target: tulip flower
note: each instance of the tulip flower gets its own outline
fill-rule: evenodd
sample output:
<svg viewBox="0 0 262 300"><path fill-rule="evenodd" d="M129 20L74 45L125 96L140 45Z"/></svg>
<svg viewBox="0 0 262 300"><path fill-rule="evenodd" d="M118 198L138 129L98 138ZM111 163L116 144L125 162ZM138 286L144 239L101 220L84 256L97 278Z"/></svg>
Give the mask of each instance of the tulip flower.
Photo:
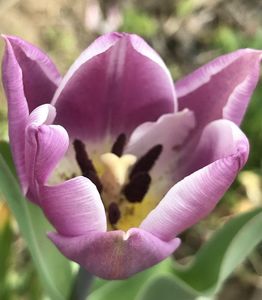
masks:
<svg viewBox="0 0 262 300"><path fill-rule="evenodd" d="M126 278L159 262L174 252L180 243L179 234L209 214L230 186L248 158L249 146L248 140L239 127L259 77L259 68L262 52L257 50L244 49L219 57L179 81L174 85L170 74L162 59L143 39L133 34L111 33L99 37L75 61L63 78L49 58L41 50L17 37L5 36L6 48L3 60L3 83L8 102L8 115L10 144L21 188L29 200L40 206L56 231L47 234L57 248L68 258L78 263L92 273L103 278L112 279Z"/></svg>

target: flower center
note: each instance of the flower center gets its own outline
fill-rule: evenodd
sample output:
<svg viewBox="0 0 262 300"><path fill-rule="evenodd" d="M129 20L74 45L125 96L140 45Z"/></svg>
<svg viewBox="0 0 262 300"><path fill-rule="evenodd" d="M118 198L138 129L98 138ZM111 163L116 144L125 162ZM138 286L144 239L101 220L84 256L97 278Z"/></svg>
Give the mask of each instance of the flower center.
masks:
<svg viewBox="0 0 262 300"><path fill-rule="evenodd" d="M120 229L127 230L128 228L138 226L148 212L154 208L157 203L153 198L149 191L152 179L149 173L161 153L163 149L162 145L157 145L151 148L149 151L139 158L131 154L123 154L126 142L126 138L125 134L120 134L116 140L112 147L111 152L105 153L100 156L98 164L103 166L99 173L96 170L96 160L92 161L89 157L83 142L79 140L75 140L73 144L75 152L75 157L83 176L89 178L96 186L100 194L107 213L108 224L110 229Z"/></svg>
<svg viewBox="0 0 262 300"><path fill-rule="evenodd" d="M122 155L124 156L119 157L113 153L104 153L100 158L103 163L105 167L105 170L101 178L102 183L103 187L103 193L108 196L112 199L120 194L123 186L127 179L129 168L134 165L137 159L134 155L128 154Z"/></svg>

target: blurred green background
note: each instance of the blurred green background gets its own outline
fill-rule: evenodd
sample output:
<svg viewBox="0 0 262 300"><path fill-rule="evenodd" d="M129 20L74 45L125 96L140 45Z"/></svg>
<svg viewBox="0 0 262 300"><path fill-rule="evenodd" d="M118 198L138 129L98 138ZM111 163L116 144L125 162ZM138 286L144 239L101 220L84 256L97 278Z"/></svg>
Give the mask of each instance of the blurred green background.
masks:
<svg viewBox="0 0 262 300"><path fill-rule="evenodd" d="M110 31L123 31L137 33L143 37L157 50L168 66L175 80L221 54L245 47L262 49L262 2L258 0L247 1L243 0L164 0L160 1L154 0L99 1L95 0L47 0L43 1L27 0L0 0L0 32L19 36L44 49L58 66L63 75L74 60L98 35ZM248 163L230 190L210 217L183 234L183 244L174 256L181 262L187 262L214 231L235 214L262 204L261 176L262 172L262 84L257 87L242 127L251 142L251 153ZM7 208L2 197L0 204L0 270L6 263L9 271L5 278L0 273L0 299L41 299L42 290L25 244L19 234L18 229ZM262 244L254 251L247 261L237 269L235 273L225 284L217 299L230 300L240 299L255 300L262 299ZM0 138L7 141L6 103L2 88L0 94ZM7 283L5 292L1 287L3 279ZM3 42L0 46L1 55L3 50Z"/></svg>

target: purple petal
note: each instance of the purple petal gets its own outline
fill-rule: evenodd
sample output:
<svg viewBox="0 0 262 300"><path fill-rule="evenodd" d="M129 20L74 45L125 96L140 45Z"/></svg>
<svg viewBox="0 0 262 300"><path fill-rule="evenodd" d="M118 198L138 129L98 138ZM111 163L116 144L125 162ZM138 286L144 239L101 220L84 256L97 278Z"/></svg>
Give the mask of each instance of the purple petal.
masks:
<svg viewBox="0 0 262 300"><path fill-rule="evenodd" d="M44 102L50 102L59 80L59 76L55 68L48 58L39 50L35 47L25 42L18 38L9 36L3 36L6 43L2 67L2 79L8 103L8 111L9 133L11 148L19 180L24 194L28 191L28 181L25 164L25 129L29 112L35 107Z"/></svg>
<svg viewBox="0 0 262 300"><path fill-rule="evenodd" d="M240 124L246 110L249 101L259 78L259 70L262 52L250 49L239 50L230 54L224 55L214 60L195 71L191 74L180 80L175 85L179 101L179 109L188 108L194 111L197 119L198 132L200 132L207 123L214 120L223 118L228 119L238 124Z"/></svg>
<svg viewBox="0 0 262 300"><path fill-rule="evenodd" d="M34 109L30 114L27 121L27 126L33 125L35 126L39 126L43 124L49 125L52 124L55 118L56 114L56 108L49 104L44 104Z"/></svg>
<svg viewBox="0 0 262 300"><path fill-rule="evenodd" d="M13 59L15 60L19 67L22 74L21 83L20 81L21 86L23 85L24 94L28 104L29 111L31 111L38 106L45 103L50 103L57 88L57 87L61 80L61 77L52 61L41 50L29 43L17 37L11 36L3 36L7 44L6 52L8 57L8 52L12 52ZM2 71L8 73L11 71L4 67Z"/></svg>
<svg viewBox="0 0 262 300"><path fill-rule="evenodd" d="M190 154L190 158L185 161L180 163L183 164L182 168L184 168L186 175L190 174L211 163L222 158L229 156L237 152L241 152L242 154L241 159L243 160L239 163L243 166L247 160L249 152L249 144L247 139L245 135L233 122L226 120L216 120L207 125L204 129L199 142L193 153Z"/></svg>
<svg viewBox="0 0 262 300"><path fill-rule="evenodd" d="M122 132L129 133L140 124L147 121L154 121L163 114L173 112L176 108L176 101L174 87L169 73L160 57L138 36L125 34L113 33L102 36L86 49L80 56L69 70L62 82L52 102L57 107L57 116L56 123L66 128L70 136L84 139L99 139L109 134L117 135Z"/></svg>
<svg viewBox="0 0 262 300"><path fill-rule="evenodd" d="M87 178L80 176L69 180L61 184L53 186L41 186L40 190L41 206L46 216L60 234L67 236L74 236L83 235L88 233L88 237L93 231L100 232L106 232L106 219L105 210L102 201L95 185Z"/></svg>
<svg viewBox="0 0 262 300"><path fill-rule="evenodd" d="M126 153L130 153L140 157L144 154L154 146L160 144L163 146L163 150L158 160L155 168L159 170L157 166L166 168L167 166L172 168L171 163L175 163L176 147L180 147L184 142L188 136L189 132L194 128L195 124L195 118L193 113L187 109L182 111L174 114L166 114L162 116L155 122L148 122L144 123L139 126L133 131L131 135L128 143L125 150Z"/></svg>
<svg viewBox="0 0 262 300"><path fill-rule="evenodd" d="M26 173L24 152L25 146L25 130L27 119L29 114L27 102L24 93L23 80L23 76L22 71L16 59L15 54L11 45L8 39L5 39L6 43L6 47L3 60L2 69L2 77L4 89L7 97L8 103L8 117L9 131L10 143L13 157L16 168L17 173L24 195L28 188L28 181Z"/></svg>
<svg viewBox="0 0 262 300"><path fill-rule="evenodd" d="M38 107L31 113L28 119L26 128L25 145L25 158L26 172L29 184L28 198L33 202L38 203L38 183L43 184L48 178L50 174L67 150L69 143L69 139L67 133L64 128L58 125L50 125L53 121L55 117L55 108L49 104L45 104Z"/></svg>
<svg viewBox="0 0 262 300"><path fill-rule="evenodd" d="M184 230L188 228L210 213L223 195L230 186L238 173L247 160L249 147L246 137L234 123L224 120L220 120L210 124L203 134L199 145L196 151L197 155L193 158L200 159L199 167L205 162L210 162L210 164L190 175L179 182L170 190L155 209L149 213L139 227L151 233L164 240L169 241Z"/></svg>
<svg viewBox="0 0 262 300"><path fill-rule="evenodd" d="M152 266L161 261L173 253L180 243L180 239L176 238L169 242L162 241L149 233L137 228L132 228L125 233L122 231L112 231L104 233L98 232L71 238L54 233L49 233L49 237L63 254L70 259L78 263L89 271L97 276L107 279L125 279L136 273Z"/></svg>

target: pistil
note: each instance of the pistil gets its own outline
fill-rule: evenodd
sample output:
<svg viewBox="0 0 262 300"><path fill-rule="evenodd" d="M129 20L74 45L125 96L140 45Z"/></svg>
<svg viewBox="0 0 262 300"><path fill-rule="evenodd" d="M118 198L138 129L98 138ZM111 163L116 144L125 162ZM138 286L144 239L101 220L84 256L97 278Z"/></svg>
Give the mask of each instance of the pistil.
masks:
<svg viewBox="0 0 262 300"><path fill-rule="evenodd" d="M123 185L125 182L128 176L128 172L131 166L133 166L137 160L135 156L130 154L126 154L120 157L112 153L106 153L100 156L101 160L105 166L105 171L101 179L103 183L104 186L110 187L110 194L120 195L119 194Z"/></svg>
<svg viewBox="0 0 262 300"><path fill-rule="evenodd" d="M159 157L163 149L163 145L157 145L153 147L137 160L137 157L131 154L123 154L126 141L126 134L120 134L117 138L111 149L112 152L102 154L100 157L103 167L98 174L92 161L89 157L83 142L76 139L73 143L75 151L75 157L83 176L89 178L96 186L101 195L108 217L108 222L112 229L126 228L130 225L138 223L141 218L145 215L147 211L153 208L150 203L154 206L155 200L151 201L153 196L148 194L151 183L151 177L149 173ZM150 199L146 196L149 195Z"/></svg>

